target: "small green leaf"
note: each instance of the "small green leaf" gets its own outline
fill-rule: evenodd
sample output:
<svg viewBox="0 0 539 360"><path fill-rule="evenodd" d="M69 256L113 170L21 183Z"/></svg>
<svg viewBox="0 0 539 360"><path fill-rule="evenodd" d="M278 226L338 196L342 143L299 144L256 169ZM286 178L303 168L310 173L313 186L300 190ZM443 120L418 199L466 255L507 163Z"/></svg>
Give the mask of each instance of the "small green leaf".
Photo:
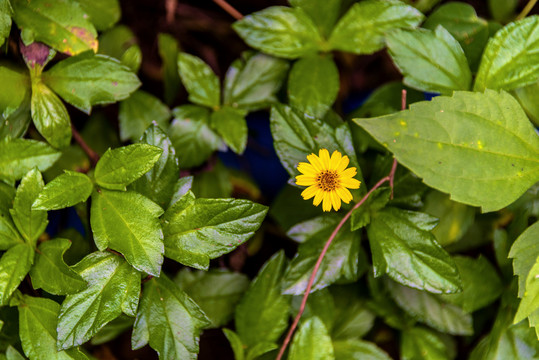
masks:
<svg viewBox="0 0 539 360"><path fill-rule="evenodd" d="M198 271L192 271L189 269L182 269L176 276L175 281L183 291L193 299L200 307L211 321L212 323L211 327L217 328L225 325L232 319L235 308L249 284L249 279L243 274L226 271L214 270L208 272Z"/></svg>
<svg viewBox="0 0 539 360"><path fill-rule="evenodd" d="M30 2L25 0L11 0L14 12L13 17L19 28L24 30L32 38L30 42L37 41L45 43L55 49L68 55L75 55L87 50L92 50L96 51L98 44L96 39L97 35L96 29L90 22L81 7L75 2L64 0L34 0Z"/></svg>
<svg viewBox="0 0 539 360"><path fill-rule="evenodd" d="M120 103L118 118L119 116L120 136L121 140L125 141L129 139L134 140L138 139L143 135L145 130L155 121L160 127L165 128L168 124L171 114L170 109L156 97L142 90L137 90L128 98Z"/></svg>
<svg viewBox="0 0 539 360"><path fill-rule="evenodd" d="M175 191L175 186L178 181L180 172L178 160L175 150L170 140L161 128L153 123L145 132L141 138L141 142L161 148L163 151L160 158L150 170L132 184L133 189L143 195L155 202L163 208L167 208L170 201Z"/></svg>
<svg viewBox="0 0 539 360"><path fill-rule="evenodd" d="M178 69L180 77L189 94L189 100L194 103L212 108L217 108L220 104L220 99L221 95L220 90L220 84L219 80L211 68L198 57L185 53L180 53L178 56Z"/></svg>
<svg viewBox="0 0 539 360"><path fill-rule="evenodd" d="M158 218L162 215L163 211L157 204L142 195L132 191L120 192L102 189L92 194L92 203L90 220L95 242L98 248L103 251L108 247L123 254L128 262L136 269L154 276L159 276L163 259L164 248L163 243L163 232Z"/></svg>
<svg viewBox="0 0 539 360"><path fill-rule="evenodd" d="M178 93L180 88L180 80L177 68L177 61L180 48L177 40L172 35L164 33L158 33L158 50L162 61L164 93L165 104L171 105Z"/></svg>
<svg viewBox="0 0 539 360"><path fill-rule="evenodd" d="M32 205L32 210L56 210L72 206L87 200L93 189L93 184L90 178L84 174L76 172L65 170L64 174L57 177L46 185Z"/></svg>
<svg viewBox="0 0 539 360"><path fill-rule="evenodd" d="M138 72L142 58L140 47L137 44L137 39L133 32L126 25L118 25L113 28L101 34L99 38L99 54L107 55L115 58L128 67L134 72Z"/></svg>
<svg viewBox="0 0 539 360"><path fill-rule="evenodd" d="M34 257L34 251L31 246L25 243L21 243L10 248L0 257L0 306L8 305L10 297L17 288L28 272L32 265Z"/></svg>
<svg viewBox="0 0 539 360"><path fill-rule="evenodd" d="M30 359L43 360L78 360L89 359L77 348L64 351L57 351L56 344L58 315L60 311L60 305L52 300L44 298L31 297L25 294L22 301L18 306L19 314L19 332L23 349L25 353Z"/></svg>
<svg viewBox="0 0 539 360"><path fill-rule="evenodd" d="M9 0L2 0L0 3L0 46L4 45L5 40L9 35L11 28L11 17L13 13L13 9L12 8Z"/></svg>
<svg viewBox="0 0 539 360"><path fill-rule="evenodd" d="M539 309L539 256L526 277L525 290L523 295L517 312L514 319L515 324L529 316L530 321L530 326L535 326L539 325L536 321L537 317L536 313Z"/></svg>
<svg viewBox="0 0 539 360"><path fill-rule="evenodd" d="M174 189L172 197L168 206L162 207L167 209L173 205L191 189L193 180L193 176L188 176L178 179L174 186Z"/></svg>
<svg viewBox="0 0 539 360"><path fill-rule="evenodd" d="M389 148L399 162L423 179L426 184L439 190L450 194L453 200L475 206L481 206L484 212L499 210L513 202L539 179L539 138L517 101L507 93L488 90L484 93L457 92L451 97L437 97L431 101L417 103L411 106L410 110L377 118L354 120L369 132L375 139Z"/></svg>
<svg viewBox="0 0 539 360"><path fill-rule="evenodd" d="M245 358L243 344L239 336L233 331L229 329L223 328L223 332L229 342L234 354L234 359L237 360L244 360Z"/></svg>
<svg viewBox="0 0 539 360"><path fill-rule="evenodd" d="M315 25L309 17L300 9L278 6L273 6L249 15L233 24L233 28L246 43L250 46L265 53L279 57L293 59L314 53L320 49L322 40Z"/></svg>
<svg viewBox="0 0 539 360"><path fill-rule="evenodd" d="M153 278L145 283L140 306L134 326L132 342L133 349L137 349L147 344L158 352L161 359L195 359L199 349L199 337L202 330L211 324L209 320L199 306L174 283L163 274L158 278Z"/></svg>
<svg viewBox="0 0 539 360"><path fill-rule="evenodd" d="M290 348L290 352L288 358L290 360L328 360L335 359L333 345L327 330L321 320L317 317L311 317L302 324L295 335Z"/></svg>
<svg viewBox="0 0 539 360"><path fill-rule="evenodd" d="M240 302L236 308L235 319L236 330L245 345L252 347L261 342L276 342L288 326L288 312L290 308L290 299L281 294L281 285L282 279L286 265L286 258L283 251L281 251L268 260L252 283Z"/></svg>
<svg viewBox="0 0 539 360"><path fill-rule="evenodd" d="M140 86L140 82L136 75L118 61L107 56L101 55L96 55L92 52L87 52L61 61L42 74L43 82L67 102L85 112L89 114L93 105L113 103L125 99Z"/></svg>
<svg viewBox="0 0 539 360"><path fill-rule="evenodd" d="M89 284L86 289L78 293L67 296L62 304L58 320L58 338L57 343L58 349L65 349L83 344L99 331L103 326L117 317L122 313L135 317L140 293L140 273L134 269L120 257L114 254L106 252L94 252L87 256L72 268Z"/></svg>
<svg viewBox="0 0 539 360"><path fill-rule="evenodd" d="M70 268L64 261L63 257L65 253L71 246L71 241L67 239L63 239L59 238L41 243L38 248L34 266L30 269L30 275L32 280L32 284L35 289L41 288L49 293L57 295L64 295L76 293L86 288L86 282L82 279L80 275Z"/></svg>
<svg viewBox="0 0 539 360"><path fill-rule="evenodd" d="M33 210L32 205L38 197L44 186L44 183L40 172L35 168L27 173L18 186L12 209L10 211L12 218L20 233L27 242L33 246L35 246L37 239L45 230L48 223L47 216L47 212L42 210Z"/></svg>
<svg viewBox="0 0 539 360"><path fill-rule="evenodd" d="M13 138L21 137L26 131L30 121L30 115L31 81L27 69L12 68L3 63L0 67L0 82L11 85L0 89L0 138L4 139L9 136ZM0 9L2 5L4 0L0 2ZM0 34L0 42L3 41ZM0 11L0 20L2 15Z"/></svg>
<svg viewBox="0 0 539 360"><path fill-rule="evenodd" d="M513 264L514 274L518 276L518 297L524 297L526 286L526 280L531 270L539 256L539 244L537 240L539 237L539 222L536 222L520 235L513 244L509 253L509 257L513 259Z"/></svg>
<svg viewBox="0 0 539 360"><path fill-rule="evenodd" d="M291 105L299 110L317 118L323 118L325 114L336 100L340 85L339 78L339 72L332 58L316 55L303 58L295 62L291 70L288 80L288 96Z"/></svg>
<svg viewBox="0 0 539 360"><path fill-rule="evenodd" d="M539 16L535 15L510 23L497 32L489 41L484 51L479 69L475 80L474 91L482 91L487 88L497 90L511 90L531 84L537 81L539 77Z"/></svg>
<svg viewBox="0 0 539 360"><path fill-rule="evenodd" d="M456 345L454 341L448 341L450 338L427 328L421 327L415 327L402 332L401 345L400 352L402 360L453 360L456 355Z"/></svg>
<svg viewBox="0 0 539 360"><path fill-rule="evenodd" d="M328 1L322 0L289 0L289 3L294 7L300 8L311 18L318 28L321 34L325 37L329 35L339 17L341 9L343 5L341 0Z"/></svg>
<svg viewBox="0 0 539 360"><path fill-rule="evenodd" d="M4 357L3 359L1 354L0 356L1 359L10 360L25 360L25 359L13 346L9 345L7 349L5 355L5 359Z"/></svg>
<svg viewBox="0 0 539 360"><path fill-rule="evenodd" d="M247 111L226 106L212 113L210 118L211 126L220 135L221 135L226 144L236 153L241 154L244 152L247 142L247 137L248 133L247 124L245 118Z"/></svg>
<svg viewBox="0 0 539 360"><path fill-rule="evenodd" d="M260 53L250 56L245 62L239 59L234 62L227 71L224 83L224 104L252 111L261 109L267 107L269 104L277 102L277 93L281 87L289 67L285 60L279 59Z"/></svg>
<svg viewBox="0 0 539 360"><path fill-rule="evenodd" d="M403 82L407 85L418 90L433 92L439 92L443 94L450 94L455 90L470 90L472 75L465 55L460 45L446 29L439 25L434 31L426 30L397 30L390 33L387 37L387 44L391 57L404 76Z"/></svg>
<svg viewBox="0 0 539 360"><path fill-rule="evenodd" d="M187 265L206 270L210 260L230 252L253 236L255 232L260 226L267 212L267 207L247 200L231 199L195 199L193 194L189 192L165 212L163 229L165 236L165 256ZM199 259L204 259L204 265L191 261L192 255Z"/></svg>
<svg viewBox="0 0 539 360"><path fill-rule="evenodd" d="M513 94L527 114L530 120L537 126L539 126L539 81L528 86L516 89Z"/></svg>
<svg viewBox="0 0 539 360"><path fill-rule="evenodd" d="M61 156L60 152L43 142L33 140L21 139L16 139L8 140L4 139L4 141L0 141L0 179L12 182L20 179L29 171L35 167L40 171L44 171L51 167L54 163Z"/></svg>
<svg viewBox="0 0 539 360"><path fill-rule="evenodd" d="M15 189L7 184L0 182L0 251L6 250L19 243L23 242L23 240L12 220L9 210L13 205L13 201L15 196Z"/></svg>
<svg viewBox="0 0 539 360"><path fill-rule="evenodd" d="M209 127L210 119L210 111L205 108L193 105L184 105L173 109L174 119L167 132L176 150L182 168L191 168L200 165L206 161L215 150L225 150L226 146L218 135Z"/></svg>
<svg viewBox="0 0 539 360"><path fill-rule="evenodd" d="M404 310L418 320L442 332L454 335L473 335L472 317L462 309L454 305L443 303L436 296L425 291L416 290L391 281L388 285L389 291L394 301Z"/></svg>
<svg viewBox="0 0 539 360"><path fill-rule="evenodd" d="M353 211L351 217L351 230L354 231L366 226L371 222L371 216L375 216L375 214L378 210L383 209L390 199L391 195L391 189L383 187L385 188L380 188L373 191L370 197L358 208Z"/></svg>
<svg viewBox="0 0 539 360"><path fill-rule="evenodd" d="M515 12L519 4L519 0L488 0L488 7L492 16L496 21L504 23L507 22L515 16Z"/></svg>
<svg viewBox="0 0 539 360"><path fill-rule="evenodd" d="M360 340L351 339L347 340L342 340L333 342L335 356L335 360L389 360L391 359L386 353L373 343Z"/></svg>
<svg viewBox="0 0 539 360"><path fill-rule="evenodd" d="M102 186L108 189L125 191L128 185L142 176L150 170L159 159L163 151L160 147L139 143L106 151L95 167L95 179L98 185Z"/></svg>
<svg viewBox="0 0 539 360"><path fill-rule="evenodd" d="M355 53L356 54L370 54L383 48L384 46L384 35L389 31L400 28L414 28L423 20L424 16L416 9L399 1L389 1L367 0L353 5L348 11L339 21L333 30L329 39L329 43L332 49Z"/></svg>
<svg viewBox="0 0 539 360"><path fill-rule="evenodd" d="M120 5L118 0L75 0L80 6L85 13L85 15L88 15L91 22L93 23L97 30L101 31L106 30L111 27L116 23L117 23L121 16L121 12Z"/></svg>
<svg viewBox="0 0 539 360"><path fill-rule="evenodd" d="M363 290L356 286L355 284L344 286L333 286L329 288L332 296L335 308L334 319L333 317L334 324L331 330L332 339L357 339L366 335L373 327L375 319L375 314L367 308L367 304L362 294ZM320 292L316 292L310 296L314 295Z"/></svg>
<svg viewBox="0 0 539 360"><path fill-rule="evenodd" d="M301 319L303 321L314 316L320 319L324 324L329 334L331 334L336 318L336 314L337 310L335 304L334 299L328 288L326 288L314 292L310 295L304 309ZM293 296L291 305L292 307L291 316L296 317L302 304L303 296L299 296Z"/></svg>

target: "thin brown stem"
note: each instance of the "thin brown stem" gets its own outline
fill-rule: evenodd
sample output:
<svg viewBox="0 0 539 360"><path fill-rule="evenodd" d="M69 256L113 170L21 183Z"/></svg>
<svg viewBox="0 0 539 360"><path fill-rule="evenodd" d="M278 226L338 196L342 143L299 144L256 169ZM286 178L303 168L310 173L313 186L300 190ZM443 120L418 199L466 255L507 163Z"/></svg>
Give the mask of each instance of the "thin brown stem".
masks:
<svg viewBox="0 0 539 360"><path fill-rule="evenodd" d="M535 5L537 2L537 0L529 0L529 1L522 11L521 12L516 18L516 20L520 20L526 17Z"/></svg>
<svg viewBox="0 0 539 360"><path fill-rule="evenodd" d="M237 20L241 20L243 17L243 15L233 7L225 0L212 0L230 15Z"/></svg>
<svg viewBox="0 0 539 360"><path fill-rule="evenodd" d="M78 143L84 152L86 153L90 160L92 164L92 167L96 165L99 159L99 155L91 148L89 147L80 134L72 124L72 131L73 137L77 143Z"/></svg>

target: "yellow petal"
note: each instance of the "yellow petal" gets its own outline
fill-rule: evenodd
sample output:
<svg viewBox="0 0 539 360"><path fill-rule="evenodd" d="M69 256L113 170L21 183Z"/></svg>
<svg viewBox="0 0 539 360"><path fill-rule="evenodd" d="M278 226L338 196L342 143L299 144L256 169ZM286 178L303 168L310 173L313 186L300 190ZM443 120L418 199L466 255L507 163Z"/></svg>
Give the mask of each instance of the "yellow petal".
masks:
<svg viewBox="0 0 539 360"><path fill-rule="evenodd" d="M310 164L305 162L300 162L297 168L299 172L304 174L307 175L316 176L317 172L313 165Z"/></svg>
<svg viewBox="0 0 539 360"><path fill-rule="evenodd" d="M314 185L305 189L301 194L301 195L305 201L313 197L319 189L315 186Z"/></svg>
<svg viewBox="0 0 539 360"><path fill-rule="evenodd" d="M336 190L337 194L342 200L344 202L348 204L353 197L349 190L347 188L343 187L337 187Z"/></svg>
<svg viewBox="0 0 539 360"><path fill-rule="evenodd" d="M329 153L327 149L320 149L319 151L319 155L323 168L323 170L328 170L330 165L330 158Z"/></svg>
<svg viewBox="0 0 539 360"><path fill-rule="evenodd" d="M324 211L331 211L332 205L331 206L330 192L324 192L323 205L322 204L323 210Z"/></svg>
<svg viewBox="0 0 539 360"><path fill-rule="evenodd" d="M302 186L310 186L315 184L316 182L315 178L311 176L307 175L300 175L296 176L296 184Z"/></svg>
<svg viewBox="0 0 539 360"><path fill-rule="evenodd" d="M342 156L340 152L336 150L335 150L332 155L330 161L330 169L335 170L336 170L341 160Z"/></svg>
<svg viewBox="0 0 539 360"><path fill-rule="evenodd" d="M356 180L358 179L348 178L344 178L346 179L340 179L340 184L345 187L353 189L358 189L360 185L360 181Z"/></svg>
<svg viewBox="0 0 539 360"><path fill-rule="evenodd" d="M343 155L336 169L337 173L340 173L344 171L348 165L349 164L349 160L348 156L345 155L344 157Z"/></svg>
<svg viewBox="0 0 539 360"><path fill-rule="evenodd" d="M324 195L324 191L321 190L317 192L313 201L313 205L318 206L321 202L323 199Z"/></svg>
<svg viewBox="0 0 539 360"><path fill-rule="evenodd" d="M342 178L350 178L354 177L357 173L356 169L355 167L351 167L347 169L340 173L339 172L339 176L342 180Z"/></svg>
<svg viewBox="0 0 539 360"><path fill-rule="evenodd" d="M323 165L320 159L317 155L313 154L311 154L307 156L307 160L311 163L317 172L324 170Z"/></svg>
<svg viewBox="0 0 539 360"><path fill-rule="evenodd" d="M333 191L329 194L331 194L331 201L334 209L337 211L340 209L341 205L341 201L339 197L335 191Z"/></svg>

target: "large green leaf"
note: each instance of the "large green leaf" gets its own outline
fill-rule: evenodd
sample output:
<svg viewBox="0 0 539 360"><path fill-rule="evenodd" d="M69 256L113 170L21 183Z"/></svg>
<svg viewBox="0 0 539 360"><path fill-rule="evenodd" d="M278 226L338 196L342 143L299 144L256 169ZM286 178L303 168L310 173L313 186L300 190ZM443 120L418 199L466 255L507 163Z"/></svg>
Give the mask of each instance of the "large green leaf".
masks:
<svg viewBox="0 0 539 360"><path fill-rule="evenodd" d="M455 343L447 340L450 338L427 328L421 327L414 327L402 332L400 353L402 360L454 360L456 353Z"/></svg>
<svg viewBox="0 0 539 360"><path fill-rule="evenodd" d="M272 103L277 102L276 94L280 89L289 67L286 61L260 53L249 57L244 61L241 59L236 60L227 71L224 83L224 104L249 110L257 110L265 107Z"/></svg>
<svg viewBox="0 0 539 360"><path fill-rule="evenodd" d="M373 343L360 340L351 340L342 340L333 342L335 356L335 360L389 360L391 359L386 353Z"/></svg>
<svg viewBox="0 0 539 360"><path fill-rule="evenodd" d="M154 276L159 276L163 259L164 246L161 225L158 218L163 214L163 210L155 203L142 195L132 191L120 192L101 189L92 193L92 203L90 220L95 242L99 250L104 250L108 247L123 254L128 262L136 269Z"/></svg>
<svg viewBox="0 0 539 360"><path fill-rule="evenodd" d="M273 6L247 16L233 24L233 28L248 45L256 49L271 55L291 59L301 57L316 52L321 46L322 40L317 28L312 21L301 9L278 6Z"/></svg>
<svg viewBox="0 0 539 360"><path fill-rule="evenodd" d="M93 23L97 30L102 31L111 27L121 18L121 12L120 5L118 0L75 0L89 17L90 21Z"/></svg>
<svg viewBox="0 0 539 360"><path fill-rule="evenodd" d="M370 54L383 48L384 46L384 35L391 30L401 28L414 28L423 20L424 16L416 9L399 1L393 1L367 0L353 5L348 11L339 21L333 30L329 39L329 44L332 49L361 54Z"/></svg>
<svg viewBox="0 0 539 360"><path fill-rule="evenodd" d="M156 97L142 90L138 90L125 100L120 103L118 118L119 118L120 134L121 141L132 140L137 140L143 135L145 130L155 121L161 128L166 128L171 115L170 109Z"/></svg>
<svg viewBox="0 0 539 360"><path fill-rule="evenodd" d="M32 0L31 2L26 0L11 0L14 12L13 17L19 28L23 30L23 38L29 42L37 41L42 42L68 55L74 55L90 49L96 51L98 44L96 39L97 35L96 30L89 20L79 5L75 1L61 0Z"/></svg>
<svg viewBox="0 0 539 360"><path fill-rule="evenodd" d="M333 345L327 330L325 327L323 322L317 317L311 317L302 324L295 335L290 348L290 352L288 358L290 360L328 360L335 359Z"/></svg>
<svg viewBox="0 0 539 360"><path fill-rule="evenodd" d="M247 111L231 107L225 106L216 111L213 112L210 119L211 125L222 138L229 147L236 153L241 154L244 152L247 142L247 137L248 133L247 124L245 118Z"/></svg>
<svg viewBox="0 0 539 360"><path fill-rule="evenodd" d="M218 135L209 127L210 119L210 111L205 108L193 105L184 105L173 109L174 119L167 132L176 150L182 168L191 168L200 165L208 159L215 150L225 150L226 146Z"/></svg>
<svg viewBox="0 0 539 360"><path fill-rule="evenodd" d="M513 264L514 274L518 276L518 297L524 297L526 286L526 280L530 271L539 257L539 244L537 240L539 237L539 222L536 222L522 233L513 244L509 253L509 257L513 259Z"/></svg>
<svg viewBox="0 0 539 360"><path fill-rule="evenodd" d="M43 142L33 140L19 139L5 139L0 142L0 179L12 182L21 178L29 171L35 167L40 171L44 171L51 167L54 163L61 155L61 153Z"/></svg>
<svg viewBox="0 0 539 360"><path fill-rule="evenodd" d="M207 316L212 322L212 327L220 327L225 325L232 319L235 308L249 284L249 279L245 275L228 271L220 270L213 270L208 272L200 271L192 271L189 269L182 269L176 276L175 281L185 293L191 297L201 308Z"/></svg>
<svg viewBox="0 0 539 360"><path fill-rule="evenodd" d="M153 167L140 178L132 184L134 190L140 193L155 202L163 208L167 208L170 201L174 193L175 187L179 177L180 171L176 152L170 140L164 132L156 124L152 124L145 132L142 137L141 142L161 148L163 152L158 160Z"/></svg>
<svg viewBox="0 0 539 360"><path fill-rule="evenodd" d="M449 254L438 244L430 231L436 224L436 219L424 213L408 211L390 207L378 212L372 220L367 230L373 258L374 274L377 277L386 273L395 280L405 285L435 293L452 293L461 289L461 282L457 268Z"/></svg>
<svg viewBox="0 0 539 360"><path fill-rule="evenodd" d="M471 335L473 331L471 315L455 305L448 304L441 301L434 295L427 292L414 289L404 286L394 282L390 282L388 287L393 300L405 311L419 321L423 322L436 329L443 332L455 335Z"/></svg>
<svg viewBox="0 0 539 360"><path fill-rule="evenodd" d="M93 189L93 184L90 178L84 174L76 172L65 170L64 174L57 177L46 185L39 194L39 195L32 205L32 210L56 210L72 206L87 200Z"/></svg>
<svg viewBox="0 0 539 360"><path fill-rule="evenodd" d="M37 239L45 230L48 223L46 211L32 209L32 205L37 198L44 187L44 183L40 172L35 168L27 173L18 186L12 209L10 211L14 223L17 227L20 233L27 242L33 246L35 246Z"/></svg>
<svg viewBox="0 0 539 360"><path fill-rule="evenodd" d="M290 306L290 298L281 294L281 287L282 279L286 265L286 257L282 251L275 255L265 264L251 284L249 288L236 308L235 319L236 330L245 345L252 347L261 342L276 342L288 326L288 313Z"/></svg>
<svg viewBox="0 0 539 360"><path fill-rule="evenodd" d="M164 222L163 229L165 236L165 256L166 256L186 265L206 270L209 265L209 260L230 252L250 238L260 226L267 212L267 207L247 200L237 199L195 199L193 193L189 192L168 209L163 218Z"/></svg>
<svg viewBox="0 0 539 360"><path fill-rule="evenodd" d="M153 278L145 283L140 306L133 330L132 345L133 349L141 348L148 343L154 349L158 352L160 359L177 359L196 360L199 349L199 337L202 330L211 324L208 318L196 303L163 273L159 278Z"/></svg>
<svg viewBox="0 0 539 360"><path fill-rule="evenodd" d="M5 40L9 35L11 28L11 17L13 13L13 9L12 8L9 0L1 0L0 3L0 46L4 45Z"/></svg>
<svg viewBox="0 0 539 360"><path fill-rule="evenodd" d="M177 59L180 51L178 42L172 35L164 33L158 33L158 50L162 61L164 93L164 101L170 106L178 94L181 83L177 69Z"/></svg>
<svg viewBox="0 0 539 360"><path fill-rule="evenodd" d="M68 295L62 304L58 320L58 338L57 343L58 349L65 349L85 343L106 324L119 316L122 312L131 316L136 315L140 292L140 273L134 269L120 257L108 252L94 252L87 256L72 268L88 283L87 289L72 295Z"/></svg>
<svg viewBox="0 0 539 360"><path fill-rule="evenodd" d="M291 105L299 110L317 118L323 118L325 114L336 100L340 85L338 70L332 57L315 55L313 56L305 57L295 62L291 70L288 80L288 96Z"/></svg>
<svg viewBox="0 0 539 360"><path fill-rule="evenodd" d="M63 239L59 238L41 243L39 246L34 265L30 271L30 275L32 280L32 284L35 289L41 288L49 293L57 295L64 295L76 293L86 288L86 283L79 274L70 268L64 261L63 257L65 253L71 246L71 241L67 239Z"/></svg>
<svg viewBox="0 0 539 360"><path fill-rule="evenodd" d="M403 82L407 85L422 91L439 92L443 94L450 94L455 90L470 90L472 75L465 55L460 45L444 27L438 26L435 31L425 30L397 30L390 33L387 37L387 44L391 57L404 76Z"/></svg>
<svg viewBox="0 0 539 360"><path fill-rule="evenodd" d="M479 69L476 78L474 88L475 91L481 91L487 88L497 90L501 89L508 90L512 90L536 82L539 77L539 16L535 15L513 22L505 26L490 39L484 51Z"/></svg>
<svg viewBox="0 0 539 360"><path fill-rule="evenodd" d="M329 35L339 16L342 7L343 7L342 0L327 1L323 0L289 0L290 4L295 7L300 8L310 17L317 26L321 34L325 37Z"/></svg>
<svg viewBox="0 0 539 360"><path fill-rule="evenodd" d="M221 97L220 83L218 78L209 66L198 57L185 53L180 53L178 57L178 69L180 77L185 87L189 93L189 100L194 103L212 108L216 108L220 105Z"/></svg>
<svg viewBox="0 0 539 360"><path fill-rule="evenodd" d="M125 99L139 87L141 83L135 74L128 68L112 58L102 55L95 55L92 51L77 55L59 62L49 70L43 73L43 81L67 102L89 114L93 105L113 103Z"/></svg>
<svg viewBox="0 0 539 360"><path fill-rule="evenodd" d="M138 143L106 151L95 167L95 179L98 185L114 190L126 191L126 186L142 176L151 169L163 153L163 149L156 146Z"/></svg>
<svg viewBox="0 0 539 360"><path fill-rule="evenodd" d="M437 97L431 101L413 104L409 110L377 118L354 120L365 129L378 141L388 147L400 163L422 178L426 184L439 190L450 194L453 200L476 206L481 206L484 212L498 210L508 205L514 201L539 179L539 138L517 101L507 93L488 90L484 93L455 92L453 97Z"/></svg>
<svg viewBox="0 0 539 360"><path fill-rule="evenodd" d="M73 349L57 351L56 344L58 315L60 311L60 305L54 301L46 298L40 298L24 295L18 306L19 316L19 333L23 349L25 353L30 359L41 360L79 360L88 359L78 348Z"/></svg>
<svg viewBox="0 0 539 360"><path fill-rule="evenodd" d="M8 305L10 297L17 288L28 272L32 265L34 257L34 251L31 246L25 243L21 243L14 246L7 250L0 258L0 306Z"/></svg>

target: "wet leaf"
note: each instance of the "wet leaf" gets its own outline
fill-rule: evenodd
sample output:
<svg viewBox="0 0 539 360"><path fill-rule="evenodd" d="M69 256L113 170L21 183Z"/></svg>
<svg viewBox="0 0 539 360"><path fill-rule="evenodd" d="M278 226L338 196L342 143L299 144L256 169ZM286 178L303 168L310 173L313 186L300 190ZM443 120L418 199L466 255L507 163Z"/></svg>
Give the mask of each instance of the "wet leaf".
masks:
<svg viewBox="0 0 539 360"><path fill-rule="evenodd" d="M32 210L56 210L72 206L87 200L93 189L93 184L90 178L84 174L66 170L63 174L57 177L46 185L39 194L39 195L32 205Z"/></svg>

